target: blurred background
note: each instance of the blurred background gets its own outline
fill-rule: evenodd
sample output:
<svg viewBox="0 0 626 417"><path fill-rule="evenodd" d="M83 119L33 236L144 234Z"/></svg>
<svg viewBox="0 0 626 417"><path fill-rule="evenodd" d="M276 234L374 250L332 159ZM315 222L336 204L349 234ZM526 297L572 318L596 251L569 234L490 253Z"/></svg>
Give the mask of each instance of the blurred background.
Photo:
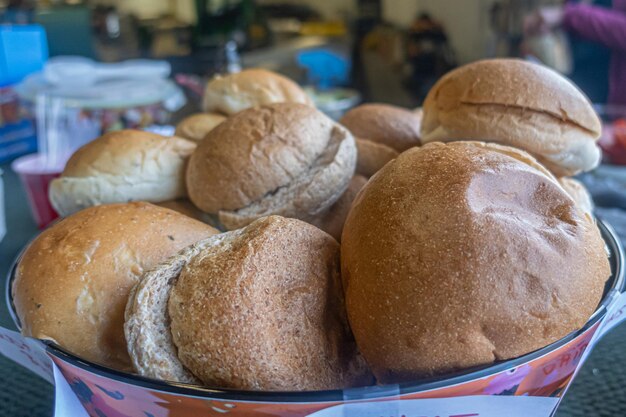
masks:
<svg viewBox="0 0 626 417"><path fill-rule="evenodd" d="M127 128L146 128L165 134L173 133L173 125L184 116L199 111L205 83L216 74L235 72L248 67L261 67L282 73L305 86L320 109L335 119L360 102L382 102L410 108L419 107L435 81L455 67L481 58L514 57L540 62L571 78L587 94L605 123L600 143L607 163L598 170L603 180L594 184L594 173L585 178L600 206L604 198L612 206L626 207L626 170L614 168L626 162L626 0L158 0L10 0L0 2L0 165L23 156L12 165L14 172L37 175L33 181L45 183L60 172L69 153L108 130Z"/></svg>
<svg viewBox="0 0 626 417"><path fill-rule="evenodd" d="M64 116L68 106L76 109L71 117L75 135L93 136L103 130L167 123L172 112L197 110L204 82L214 74L235 71L243 67L263 67L280 72L309 87L319 107L336 117L348 108L362 101L383 102L408 107L419 106L433 83L443 74L456 66L481 58L510 56L538 60L572 78L611 120L621 113L613 105L626 103L626 98L609 97L611 43L596 33L585 33L575 27L589 24L568 20L566 8L574 6L587 7L592 3L611 13L624 15L624 2L606 0L574 2L529 0L129 0L55 1L11 0L0 3L1 40L0 51L0 104L2 108L0 124L0 162L35 149L34 127L23 118L34 118L38 95L41 109L54 107L50 96L65 99L56 106ZM78 61L67 61L59 81L54 89L32 74L41 71L48 59L62 56L84 56L81 68L93 61L109 63L141 58L168 62L174 84L161 85L162 94L154 94L155 84L141 86L142 72L129 70L128 76L136 81L132 86L132 97L114 97L116 89L109 89L107 94L98 83L88 82L79 93L69 87L75 77L71 67ZM17 136L31 139L17 144ZM19 126L7 129L7 123ZM574 14L585 15L583 9ZM610 102L613 108L603 107Z"/></svg>

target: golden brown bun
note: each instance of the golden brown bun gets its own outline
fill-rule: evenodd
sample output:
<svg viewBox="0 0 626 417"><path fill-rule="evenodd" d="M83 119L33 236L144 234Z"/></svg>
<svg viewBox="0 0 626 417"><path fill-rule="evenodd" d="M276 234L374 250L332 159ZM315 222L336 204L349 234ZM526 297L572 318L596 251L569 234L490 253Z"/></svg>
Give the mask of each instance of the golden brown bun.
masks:
<svg viewBox="0 0 626 417"><path fill-rule="evenodd" d="M364 104L350 110L340 119L340 123L346 127L355 137L385 145L399 152L421 144L420 134L421 118L410 110L386 104Z"/></svg>
<svg viewBox="0 0 626 417"><path fill-rule="evenodd" d="M291 80L279 74L262 69L248 69L240 72L224 76L219 76L210 81L206 87L203 105L204 112L216 112L231 115L246 109L274 103L299 103L313 106L313 101L300 86Z"/></svg>
<svg viewBox="0 0 626 417"><path fill-rule="evenodd" d="M17 314L22 325L22 333L27 336L51 340L84 359L119 369L129 369L130 363L123 332L124 312L129 291L145 271L190 244L217 232L211 227L170 210L140 202L126 204L104 205L85 209L53 225L34 240L20 260L12 290Z"/></svg>
<svg viewBox="0 0 626 417"><path fill-rule="evenodd" d="M603 241L593 221L582 213L553 177L527 154L513 148L475 142L458 142L449 144L435 143L406 151L371 178L353 203L342 236L342 269L349 320L359 348L380 383L406 381L517 357L545 346L582 327L598 306L610 269Z"/></svg>
<svg viewBox="0 0 626 417"><path fill-rule="evenodd" d="M312 107L294 103L279 103L243 111L225 121L208 134L191 157L187 172L187 185L190 199L199 208L205 212L218 215L221 223L230 230L244 226L258 218L272 214L304 219L318 214L334 203L346 189L355 169L356 161L356 148L353 138L348 131Z"/></svg>
<svg viewBox="0 0 626 417"><path fill-rule="evenodd" d="M357 150L357 159L356 174L369 178L381 169L385 164L399 155L399 152L388 146L383 144L368 140L364 140L359 138L355 138Z"/></svg>
<svg viewBox="0 0 626 417"><path fill-rule="evenodd" d="M145 275L129 300L125 329L133 362L140 375L184 382L197 382L196 377L208 386L251 390L280 391L330 389L372 383L371 375L358 353L347 323L339 272L339 246L333 238L313 226L294 219L271 216L260 219L243 229L211 237L188 248Z"/></svg>
<svg viewBox="0 0 626 417"><path fill-rule="evenodd" d="M592 216L594 205L592 198L589 192L583 184L577 180L572 178L568 178L564 177L559 179L559 182L564 189L573 199L579 208L585 212Z"/></svg>
<svg viewBox="0 0 626 417"><path fill-rule="evenodd" d="M123 130L108 133L81 147L70 157L60 178L53 180L50 186L49 194L52 205L61 216L66 216L88 207L104 204L138 201L160 202L185 197L184 171L188 157L196 148L196 143L177 137L167 137L140 130Z"/></svg>
<svg viewBox="0 0 626 417"><path fill-rule="evenodd" d="M201 141L206 135L210 131L226 119L226 117L222 115L214 113L196 113L184 118L176 127L175 135L196 142Z"/></svg>
<svg viewBox="0 0 626 417"><path fill-rule="evenodd" d="M566 176L593 169L600 162L600 152L595 143L601 133L601 124L588 99L574 84L554 71L542 66L515 59L494 59L480 61L463 66L442 77L430 91L424 103L424 115L421 132L423 142L466 140L482 140L516 147L532 154L557 176Z"/></svg>
<svg viewBox="0 0 626 417"><path fill-rule="evenodd" d="M329 234L340 242L343 228L346 218L350 210L353 201L360 190L367 182L367 178L360 175L355 175L352 179L347 189L342 195L339 200L323 213L311 219L307 219L307 222L315 226Z"/></svg>
<svg viewBox="0 0 626 417"><path fill-rule="evenodd" d="M210 221L207 214L203 212L193 205L190 200L186 199L179 199L175 200L172 200L154 204L155 205L169 209L185 215L194 219L201 221L205 223L210 223Z"/></svg>

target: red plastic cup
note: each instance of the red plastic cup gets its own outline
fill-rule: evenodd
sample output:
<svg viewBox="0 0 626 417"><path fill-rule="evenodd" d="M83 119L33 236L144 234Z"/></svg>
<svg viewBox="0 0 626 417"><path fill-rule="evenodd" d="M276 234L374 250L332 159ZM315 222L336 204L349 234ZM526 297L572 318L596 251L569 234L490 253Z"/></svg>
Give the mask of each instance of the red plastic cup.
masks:
<svg viewBox="0 0 626 417"><path fill-rule="evenodd" d="M58 213L54 210L49 200L48 193L49 186L51 181L59 176L63 169L63 166L50 168L47 165L43 155L35 154L31 154L19 158L14 161L11 166L14 171L18 174L26 191L33 217L39 228L43 229L53 221L59 217Z"/></svg>

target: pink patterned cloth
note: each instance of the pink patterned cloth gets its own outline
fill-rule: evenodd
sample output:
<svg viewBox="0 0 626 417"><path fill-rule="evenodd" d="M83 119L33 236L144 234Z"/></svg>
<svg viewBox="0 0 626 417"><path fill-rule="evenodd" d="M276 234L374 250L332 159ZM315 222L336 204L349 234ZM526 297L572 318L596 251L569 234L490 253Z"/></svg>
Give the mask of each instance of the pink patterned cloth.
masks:
<svg viewBox="0 0 626 417"><path fill-rule="evenodd" d="M611 60L609 78L609 104L619 104L626 105L626 0L614 0L612 9L583 4L570 3L566 5L563 24L566 29L578 35L591 41L597 42L611 49Z"/></svg>

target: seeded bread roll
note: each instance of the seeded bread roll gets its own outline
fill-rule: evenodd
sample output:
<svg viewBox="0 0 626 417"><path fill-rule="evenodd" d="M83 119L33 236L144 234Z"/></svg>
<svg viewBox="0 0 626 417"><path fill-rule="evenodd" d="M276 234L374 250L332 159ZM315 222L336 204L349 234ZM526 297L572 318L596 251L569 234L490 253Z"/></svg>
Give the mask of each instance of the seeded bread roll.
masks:
<svg viewBox="0 0 626 417"><path fill-rule="evenodd" d="M197 142L201 141L206 135L210 131L226 119L226 117L222 115L214 113L197 113L184 118L176 127L175 135L176 136Z"/></svg>
<svg viewBox="0 0 626 417"><path fill-rule="evenodd" d="M60 177L52 181L50 185L49 195L52 205L61 216L67 216L85 208L97 205L135 201L161 202L186 197L184 174L187 160L196 147L196 143L177 137L166 137L141 130L122 130L108 133L83 146L70 157Z"/></svg>
<svg viewBox="0 0 626 417"><path fill-rule="evenodd" d="M345 191L354 172L356 161L356 149L353 137L348 131L314 108L302 104L280 103L243 111L225 121L208 134L191 157L186 176L189 195L192 202L204 212L217 215L221 223L230 230L242 227L261 217L273 214L302 219L313 217L330 207Z"/></svg>
<svg viewBox="0 0 626 417"><path fill-rule="evenodd" d="M515 147L529 152L557 176L570 176L582 171L591 170L599 164L601 154L596 142L601 132L601 124L588 99L573 83L554 71L543 66L515 59L495 59L480 61L466 65L452 71L440 79L430 91L424 103L421 133L423 142L470 140L481 140Z"/></svg>
<svg viewBox="0 0 626 417"><path fill-rule="evenodd" d="M134 290L127 307L125 330L131 357L140 375L179 382L200 383L213 387L271 391L316 390L340 388L371 383L372 377L357 350L346 320L339 270L339 246L333 238L318 229L299 220L270 216L256 221L245 228L211 237L187 248L146 274Z"/></svg>
<svg viewBox="0 0 626 417"><path fill-rule="evenodd" d="M62 347L84 359L116 369L129 370L131 365L123 333L124 312L129 292L144 272L190 244L216 233L211 227L173 211L146 203L103 205L83 210L51 226L33 241L20 259L12 289L16 312L22 326L22 333L26 336L54 341Z"/></svg>
<svg viewBox="0 0 626 417"><path fill-rule="evenodd" d="M227 115L232 115L246 109L274 103L298 103L313 106L313 101L300 86L291 80L277 73L261 69L247 69L240 72L223 76L218 76L209 82L206 88L203 104L204 112L215 112Z"/></svg>
<svg viewBox="0 0 626 417"><path fill-rule="evenodd" d="M449 144L435 143L406 151L371 178L354 201L344 227L341 246L342 272L349 320L359 348L380 383L410 381L518 357L550 344L583 326L598 306L610 269L604 243L592 219L581 211L549 172L525 152L504 146L474 142L457 142Z"/></svg>

